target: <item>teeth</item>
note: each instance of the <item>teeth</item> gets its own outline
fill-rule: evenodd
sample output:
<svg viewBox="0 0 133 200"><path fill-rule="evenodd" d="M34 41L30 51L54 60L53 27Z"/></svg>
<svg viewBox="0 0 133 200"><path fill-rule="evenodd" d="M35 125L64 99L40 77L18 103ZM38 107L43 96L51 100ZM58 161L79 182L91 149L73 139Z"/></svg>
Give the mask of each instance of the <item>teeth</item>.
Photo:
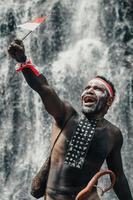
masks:
<svg viewBox="0 0 133 200"><path fill-rule="evenodd" d="M84 103L84 105L91 105L95 103L93 102L86 102L88 103Z"/></svg>
<svg viewBox="0 0 133 200"><path fill-rule="evenodd" d="M85 104L86 103L91 102L89 103L94 102L95 102L95 99L90 97L87 97L87 95L84 99Z"/></svg>

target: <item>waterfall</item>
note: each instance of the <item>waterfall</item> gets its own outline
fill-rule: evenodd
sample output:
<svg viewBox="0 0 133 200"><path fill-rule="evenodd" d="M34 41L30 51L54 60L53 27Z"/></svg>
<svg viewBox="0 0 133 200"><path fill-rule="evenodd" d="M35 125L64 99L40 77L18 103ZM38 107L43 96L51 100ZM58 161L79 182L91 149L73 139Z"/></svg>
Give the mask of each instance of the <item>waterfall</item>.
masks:
<svg viewBox="0 0 133 200"><path fill-rule="evenodd" d="M103 75L113 82L116 88L116 98L113 105L108 112L107 117L110 121L120 128L124 137L124 142L122 150L123 165L132 193L133 191L133 169L132 165L133 157L132 151L133 135L133 128L132 124L133 120L133 77L132 66L133 42L132 38L133 34L133 29L132 25L133 21L133 3L128 0L113 0L109 1L103 0L81 0L83 1L75 0L32 0L34 1L24 0L19 1L11 0L7 1L3 0L0 4L0 36L1 40L0 47L0 58L1 62L0 67L0 146L0 176L1 184L0 188L1 196L1 200L30 200L34 199L29 192L32 178L40 167L46 158L50 148L49 144L52 118L46 112L38 95L28 87L21 74L15 72L15 63L7 54L7 47L12 40L17 37L22 38L27 32L16 28L17 25L44 15L49 15L47 22L43 24L36 30L24 41L27 54L44 74L62 99L70 101L75 108L80 112L80 96L86 82L96 75ZM115 200L117 199L116 195L111 191L106 194L102 199ZM107 181L103 178L98 185L105 185ZM105 168L106 164L102 167Z"/></svg>

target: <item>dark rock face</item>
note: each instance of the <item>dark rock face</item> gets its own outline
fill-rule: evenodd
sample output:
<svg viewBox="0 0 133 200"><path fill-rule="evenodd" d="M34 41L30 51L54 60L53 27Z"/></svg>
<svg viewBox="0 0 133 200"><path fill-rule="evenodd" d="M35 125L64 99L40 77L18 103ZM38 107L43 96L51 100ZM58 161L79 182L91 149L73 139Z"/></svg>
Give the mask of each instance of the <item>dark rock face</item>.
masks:
<svg viewBox="0 0 133 200"><path fill-rule="evenodd" d="M107 0L83 1L83 2L59 0L50 2L41 0L32 2L28 1L18 2L14 0L14 4L7 3L6 10L4 3L0 5L1 12L0 13L0 34L1 40L0 47L0 58L1 62L0 69L0 135L1 142L0 153L0 176L2 177L0 189L3 200L28 200L33 199L29 193L31 180L45 159L49 148L49 139L51 128L51 118L46 112L38 95L29 88L23 79L22 75L15 72L15 64L11 59L7 57L6 48L13 39L25 35L28 31L22 32L16 28L17 25L38 17L50 14L46 23L43 24L28 37L25 41L26 51L28 55L39 68L40 71L44 73L48 80L54 87L60 96L66 100L70 101L76 109L80 112L80 98L85 82L97 74L105 76L113 82L116 88L116 99L112 107L106 117L123 130L124 142L122 153L124 168L126 174L132 191L133 191L133 170L132 166L133 158L132 152L133 132L133 69L132 63L133 57L133 2L128 0ZM104 200L110 199L113 200L117 199L113 192L105 195ZM107 181L101 180L103 185Z"/></svg>
<svg viewBox="0 0 133 200"><path fill-rule="evenodd" d="M16 27L16 23L15 14L14 15L13 11L8 11L10 12L7 12L6 16L2 16L2 19L0 25L0 33L1 37L8 36L10 33L11 35L11 32L15 31Z"/></svg>

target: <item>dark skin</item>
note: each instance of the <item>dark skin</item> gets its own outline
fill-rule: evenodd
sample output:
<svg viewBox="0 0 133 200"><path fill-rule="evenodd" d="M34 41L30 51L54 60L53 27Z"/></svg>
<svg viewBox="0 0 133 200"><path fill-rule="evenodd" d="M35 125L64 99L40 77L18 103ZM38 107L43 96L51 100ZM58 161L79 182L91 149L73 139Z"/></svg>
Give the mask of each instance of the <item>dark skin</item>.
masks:
<svg viewBox="0 0 133 200"><path fill-rule="evenodd" d="M67 147L70 140L73 132L75 129L79 119L79 115L72 106L68 103L61 100L53 89L48 83L45 77L41 73L38 77L30 70L32 69L25 68L22 72L29 86L39 94L46 109L49 114L53 116L54 119L52 131L51 144L52 145L59 132L62 128L66 120L71 116L71 117L67 124L63 130L58 140L55 145L51 158L51 163L47 186L47 191L46 200L74 200L78 192L86 186L89 181L100 169L102 165L105 160L107 161L108 168L114 172L117 177L115 185L114 190L116 194L120 200L132 200L131 193L125 176L123 170L121 155L121 149L123 141L122 135L119 129L104 118L104 116L111 105L113 100L109 95L105 86L101 84L96 81L92 81L87 84L85 89L82 95L82 106L84 115L88 118L98 118L98 123L96 129L95 135L92 141L91 146L87 154L85 162L81 170L67 166L64 163L65 156L67 151ZM20 62L24 62L25 54L24 47L22 41L16 39L9 47L8 51L11 56L15 59ZM94 188L87 199L92 200L99 200L99 198L95 188ZM87 101L87 96L89 98Z"/></svg>

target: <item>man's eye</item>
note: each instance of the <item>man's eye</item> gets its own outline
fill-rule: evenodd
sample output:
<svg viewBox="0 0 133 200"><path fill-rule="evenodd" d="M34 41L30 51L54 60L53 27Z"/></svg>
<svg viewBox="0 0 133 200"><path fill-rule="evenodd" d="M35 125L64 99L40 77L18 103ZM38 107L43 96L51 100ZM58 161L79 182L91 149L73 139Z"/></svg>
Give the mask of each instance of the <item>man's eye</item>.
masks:
<svg viewBox="0 0 133 200"><path fill-rule="evenodd" d="M89 86L84 89L87 90L91 88Z"/></svg>
<svg viewBox="0 0 133 200"><path fill-rule="evenodd" d="M103 93L103 89L98 87L93 88L96 90L102 91Z"/></svg>
<svg viewBox="0 0 133 200"><path fill-rule="evenodd" d="M97 90L102 91L102 89L100 88L96 88Z"/></svg>

